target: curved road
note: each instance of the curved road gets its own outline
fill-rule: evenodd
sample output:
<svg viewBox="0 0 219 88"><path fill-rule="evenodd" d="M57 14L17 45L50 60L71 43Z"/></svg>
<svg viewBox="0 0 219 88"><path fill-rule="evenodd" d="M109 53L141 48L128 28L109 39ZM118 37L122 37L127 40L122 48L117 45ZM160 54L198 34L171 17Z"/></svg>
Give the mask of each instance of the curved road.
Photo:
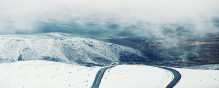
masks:
<svg viewBox="0 0 219 88"><path fill-rule="evenodd" d="M179 72L174 69L166 67L162 67L156 66L154 67L159 67L159 68L167 70L173 73L174 77L174 79L168 84L166 88L172 88L178 83L181 78L181 74ZM91 88L99 88L99 86L101 82L101 80L106 70L109 69L113 67L114 67L116 66L111 66L109 67L101 68L98 72L93 83L93 84Z"/></svg>
<svg viewBox="0 0 219 88"><path fill-rule="evenodd" d="M177 71L175 69L164 67L158 67L166 70L167 70L173 73L174 77L174 79L168 84L166 88L172 88L178 83L181 78L181 74Z"/></svg>
<svg viewBox="0 0 219 88"><path fill-rule="evenodd" d="M99 86L101 82L101 80L106 70L111 68L115 66L111 66L109 67L101 68L96 75L95 79L91 88L99 88Z"/></svg>

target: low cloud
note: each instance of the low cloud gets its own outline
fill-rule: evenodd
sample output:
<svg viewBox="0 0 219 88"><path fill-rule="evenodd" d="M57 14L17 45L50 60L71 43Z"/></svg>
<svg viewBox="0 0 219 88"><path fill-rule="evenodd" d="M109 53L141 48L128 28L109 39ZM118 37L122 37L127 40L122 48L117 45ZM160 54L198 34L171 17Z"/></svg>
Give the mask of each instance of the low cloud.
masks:
<svg viewBox="0 0 219 88"><path fill-rule="evenodd" d="M193 56L197 54L199 47L195 47L195 48L189 51L185 51L183 47L178 44L181 37L197 37L204 36L209 33L215 33L219 32L219 0L0 0L0 34L32 34L36 33L59 32L68 33L87 36L87 35L98 36L133 36L153 38L159 38L163 40L160 42L164 45L160 46L165 49L171 49L171 47L179 50L178 54L178 58L185 59L189 56ZM162 56L162 54L168 56L168 53L164 52L160 52Z"/></svg>

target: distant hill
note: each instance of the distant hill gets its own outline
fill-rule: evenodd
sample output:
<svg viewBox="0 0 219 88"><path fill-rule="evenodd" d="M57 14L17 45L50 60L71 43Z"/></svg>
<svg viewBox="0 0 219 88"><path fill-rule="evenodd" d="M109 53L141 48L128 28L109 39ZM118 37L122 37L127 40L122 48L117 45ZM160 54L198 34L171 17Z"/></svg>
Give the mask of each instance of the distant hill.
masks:
<svg viewBox="0 0 219 88"><path fill-rule="evenodd" d="M46 60L51 61L68 63L72 63L89 66L97 65L100 66L115 64L126 63L143 63L147 61L147 57L143 56L141 52L135 49L115 44L97 40L86 38L80 37L76 37L68 34L60 33L47 33L45 34L23 35L0 35L0 62L12 62L16 61L37 60Z"/></svg>

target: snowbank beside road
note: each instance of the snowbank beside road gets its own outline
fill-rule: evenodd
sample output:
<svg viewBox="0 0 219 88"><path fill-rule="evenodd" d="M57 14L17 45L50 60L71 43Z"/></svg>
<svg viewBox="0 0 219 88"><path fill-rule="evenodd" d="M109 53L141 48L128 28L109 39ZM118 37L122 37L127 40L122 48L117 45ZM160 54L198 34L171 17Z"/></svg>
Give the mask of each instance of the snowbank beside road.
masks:
<svg viewBox="0 0 219 88"><path fill-rule="evenodd" d="M97 73L100 69L100 67L88 67L72 64L59 63L55 62L33 60L35 61L22 61L10 63L0 63L0 88L90 88L93 83ZM104 74L99 87L102 88L146 88L144 87L151 88L165 88L172 80L174 76L170 71L156 67L149 66L143 65L120 65L107 70L106 70ZM181 76L182 76L180 80L174 88L218 88L219 86L219 70L200 70L194 69L172 68L180 72Z"/></svg>
<svg viewBox="0 0 219 88"><path fill-rule="evenodd" d="M102 79L100 86L100 88L164 88L170 83L174 76L173 77L172 73L166 70L158 68L158 67L147 66L139 65L120 65L113 68L109 69L105 72L104 76Z"/></svg>
<svg viewBox="0 0 219 88"><path fill-rule="evenodd" d="M0 64L0 88L90 88L92 85L97 72L101 68L97 67L87 67L75 65L73 65L61 63L46 61L19 61L21 62L8 63Z"/></svg>
<svg viewBox="0 0 219 88"><path fill-rule="evenodd" d="M204 70L190 69L174 68L175 69L179 71L182 76L181 80L178 83L174 88L192 88L190 87L195 88L219 88L219 70Z"/></svg>
<svg viewBox="0 0 219 88"><path fill-rule="evenodd" d="M219 70L219 64L212 64L208 65L204 65L194 66L192 66L186 68L193 69L197 69L210 70Z"/></svg>
<svg viewBox="0 0 219 88"><path fill-rule="evenodd" d="M120 65L113 68L107 70L104 75L102 81L100 85L100 88L146 88L165 88L172 80L174 76L171 72L166 70L155 67L140 65ZM176 68L172 68L180 72L181 76L181 78L178 83L173 87L176 88L191 88L189 87L196 88L218 88L219 86L219 70L204 70L192 69Z"/></svg>

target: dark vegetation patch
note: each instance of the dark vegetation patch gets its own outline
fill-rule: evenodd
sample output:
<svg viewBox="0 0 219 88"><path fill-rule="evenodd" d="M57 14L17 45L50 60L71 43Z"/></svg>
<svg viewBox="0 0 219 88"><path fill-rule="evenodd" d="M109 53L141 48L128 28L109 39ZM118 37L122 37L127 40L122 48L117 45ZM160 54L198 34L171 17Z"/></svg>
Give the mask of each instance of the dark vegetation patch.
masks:
<svg viewBox="0 0 219 88"><path fill-rule="evenodd" d="M132 53L126 52L122 52L120 53L119 62L121 64L142 64L152 61L150 60L146 57L140 56Z"/></svg>
<svg viewBox="0 0 219 88"><path fill-rule="evenodd" d="M99 57L90 58L93 59L91 60L97 63L103 64L104 65L108 65L112 63L112 61L105 58Z"/></svg>
<svg viewBox="0 0 219 88"><path fill-rule="evenodd" d="M18 60L19 61L23 61L22 56L23 55L19 55Z"/></svg>
<svg viewBox="0 0 219 88"><path fill-rule="evenodd" d="M57 58L46 56L42 57L42 60L51 61L57 62L61 62L63 61L59 58Z"/></svg>
<svg viewBox="0 0 219 88"><path fill-rule="evenodd" d="M213 34L209 34L205 36L200 37L182 36L177 39L181 40L177 43L177 46L165 47L169 44L165 45L162 41L162 39L150 37L139 37L133 36L119 37L101 38L97 38L97 39L113 43L130 47L137 49L141 51L145 57L138 57L134 55L122 53L120 57L120 62L123 63L137 63L142 62L148 65L156 65L175 66L179 66L177 67L186 66L204 65L209 64L219 64L219 33L215 33Z"/></svg>
<svg viewBox="0 0 219 88"><path fill-rule="evenodd" d="M77 59L76 61L75 59L75 62L81 65L88 66L86 67L99 66L104 66L106 65L97 64L83 61L81 59Z"/></svg>

